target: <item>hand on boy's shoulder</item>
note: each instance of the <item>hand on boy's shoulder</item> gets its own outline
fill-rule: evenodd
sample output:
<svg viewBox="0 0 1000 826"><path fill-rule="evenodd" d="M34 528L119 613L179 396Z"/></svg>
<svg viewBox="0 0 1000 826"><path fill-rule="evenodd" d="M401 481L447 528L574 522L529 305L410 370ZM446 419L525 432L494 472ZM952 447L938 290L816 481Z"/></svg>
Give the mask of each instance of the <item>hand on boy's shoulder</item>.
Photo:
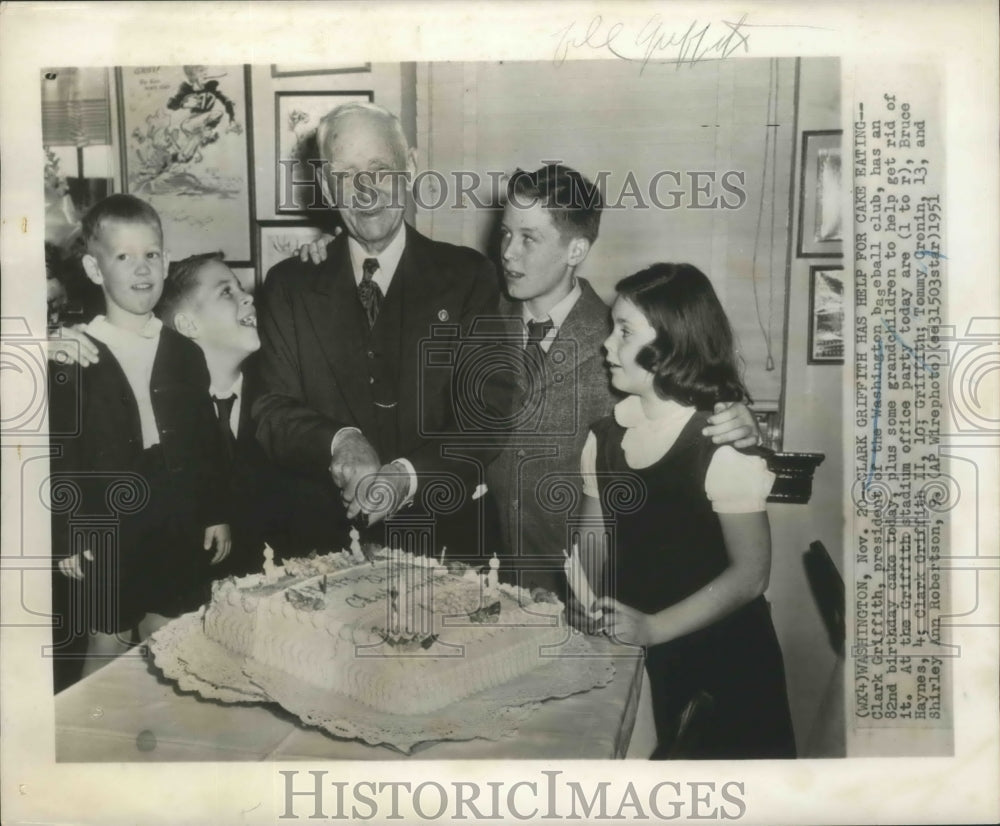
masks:
<svg viewBox="0 0 1000 826"><path fill-rule="evenodd" d="M324 233L318 238L308 243L302 245L297 251L299 260L304 263L311 261L314 265L318 265L327 259L327 246L344 232L339 226L334 229L332 234Z"/></svg>
<svg viewBox="0 0 1000 826"><path fill-rule="evenodd" d="M759 444L759 432L757 423L748 407L742 403L721 402L715 405L713 413L709 418L709 426L702 430L703 435L711 438L715 444L729 444L738 449L750 448Z"/></svg>
<svg viewBox="0 0 1000 826"><path fill-rule="evenodd" d="M87 335L88 329L87 324L77 324L69 327L63 327L50 334L47 343L47 355L49 360L61 365L69 365L78 364L82 367L87 367L99 361L99 349L92 339Z"/></svg>

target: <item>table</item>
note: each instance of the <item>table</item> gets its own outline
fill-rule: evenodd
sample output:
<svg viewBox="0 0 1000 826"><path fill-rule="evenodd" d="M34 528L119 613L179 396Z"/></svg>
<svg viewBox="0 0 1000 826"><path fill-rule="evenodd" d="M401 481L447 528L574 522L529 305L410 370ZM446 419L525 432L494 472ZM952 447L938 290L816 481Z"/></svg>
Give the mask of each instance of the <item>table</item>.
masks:
<svg viewBox="0 0 1000 826"><path fill-rule="evenodd" d="M591 638L595 650L614 657L616 675L609 685L564 699L546 701L523 725L514 737L501 740L442 741L417 745L408 756L390 747L334 738L319 730L306 727L276 704L232 705L184 694L159 673L140 647L125 653L100 670L55 696L57 762L114 762L308 760L485 759L624 758L635 721L642 675L642 659L633 649L613 645L604 638Z"/></svg>

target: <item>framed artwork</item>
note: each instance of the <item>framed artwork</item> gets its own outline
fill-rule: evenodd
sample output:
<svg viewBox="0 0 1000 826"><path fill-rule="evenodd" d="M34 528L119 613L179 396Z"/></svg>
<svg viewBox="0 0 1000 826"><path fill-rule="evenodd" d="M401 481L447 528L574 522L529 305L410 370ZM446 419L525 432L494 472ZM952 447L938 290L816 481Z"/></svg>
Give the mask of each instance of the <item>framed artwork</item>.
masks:
<svg viewBox="0 0 1000 826"><path fill-rule="evenodd" d="M845 290L843 268L839 266L810 266L808 360L809 364L844 364L844 331L845 317L844 296Z"/></svg>
<svg viewBox="0 0 1000 826"><path fill-rule="evenodd" d="M841 256L843 251L843 235L841 149L842 130L822 131L808 131L803 133L801 169L798 241L797 257L832 257Z"/></svg>
<svg viewBox="0 0 1000 826"><path fill-rule="evenodd" d="M250 112L250 74L248 66L133 66L116 68L123 190L147 201L158 211L163 225L166 247L174 260L209 250L225 250L229 266L252 267L253 247L251 233L254 218L253 163Z"/></svg>
<svg viewBox="0 0 1000 826"><path fill-rule="evenodd" d="M301 246L319 238L323 232L322 228L308 221L257 221L256 277L254 287L258 291L271 267L283 260L296 254Z"/></svg>
<svg viewBox="0 0 1000 826"><path fill-rule="evenodd" d="M321 66L286 64L271 64L271 76L275 78L302 76L369 72L372 68L370 63L362 64L329 64L325 66Z"/></svg>
<svg viewBox="0 0 1000 826"><path fill-rule="evenodd" d="M316 128L323 116L339 105L350 102L371 102L374 94L370 91L320 91L290 92L280 91L275 93L276 160L275 207L276 214L301 213L314 209L323 209L322 193L316 178L316 171L320 163L319 149L316 142Z"/></svg>

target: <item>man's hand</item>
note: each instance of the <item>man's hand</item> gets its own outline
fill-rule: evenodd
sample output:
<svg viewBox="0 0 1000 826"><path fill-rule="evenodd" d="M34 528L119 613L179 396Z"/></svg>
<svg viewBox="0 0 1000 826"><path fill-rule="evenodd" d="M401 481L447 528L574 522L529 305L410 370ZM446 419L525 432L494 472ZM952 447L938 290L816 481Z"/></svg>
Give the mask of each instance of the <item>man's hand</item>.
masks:
<svg viewBox="0 0 1000 826"><path fill-rule="evenodd" d="M649 625L650 616L625 605L608 596L597 599L597 607L604 612L604 631L615 643L645 646L652 643Z"/></svg>
<svg viewBox="0 0 1000 826"><path fill-rule="evenodd" d="M216 565L229 555L231 548L231 536L229 524L218 524L206 528L204 534L204 541L203 546L206 551L211 550L214 543L215 549L215 553L209 564Z"/></svg>
<svg viewBox="0 0 1000 826"><path fill-rule="evenodd" d="M734 447L739 449L757 446L760 442L760 438L757 423L748 407L742 403L721 402L715 405L714 414L709 418L710 426L703 429L702 434L711 438L715 444L730 444Z"/></svg>
<svg viewBox="0 0 1000 826"><path fill-rule="evenodd" d="M84 576L82 564L82 559L89 561L93 561L94 557L91 551L88 549L59 560L58 566L61 573L71 579L82 580Z"/></svg>
<svg viewBox="0 0 1000 826"><path fill-rule="evenodd" d="M349 505L347 512L348 519L353 520L360 512L368 515L368 525L373 525L392 515L405 503L409 493L410 477L408 470L395 462L381 466L376 474L363 477L358 484L355 498Z"/></svg>
<svg viewBox="0 0 1000 826"><path fill-rule="evenodd" d="M315 266L326 260L327 256L327 245L342 233L342 228L338 226L334 230L332 235L324 233L317 239L309 243L302 245L298 250L300 261L304 262L311 261Z"/></svg>
<svg viewBox="0 0 1000 826"><path fill-rule="evenodd" d="M363 478L376 475L381 467L381 462L373 446L360 432L352 430L338 434L332 454L330 470L333 481L341 491L343 504L348 508L349 519L357 514L359 509L355 508L352 515L351 509L356 497L358 484Z"/></svg>
<svg viewBox="0 0 1000 826"><path fill-rule="evenodd" d="M99 361L99 352L95 344L84 334L88 327L84 324L78 324L71 327L61 328L58 335L50 336L47 342L47 350L48 358L60 364L71 364L78 363L85 368Z"/></svg>

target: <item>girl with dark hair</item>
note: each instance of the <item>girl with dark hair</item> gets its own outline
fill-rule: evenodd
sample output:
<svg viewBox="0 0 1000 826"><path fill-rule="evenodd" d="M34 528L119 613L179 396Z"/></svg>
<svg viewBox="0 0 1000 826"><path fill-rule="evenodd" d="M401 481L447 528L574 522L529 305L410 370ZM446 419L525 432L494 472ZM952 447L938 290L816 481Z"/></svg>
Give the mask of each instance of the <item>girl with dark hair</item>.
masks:
<svg viewBox="0 0 1000 826"><path fill-rule="evenodd" d="M658 742L653 758L779 758L796 756L781 655L764 595L770 573L770 536L765 504L774 478L762 458L717 445L700 434L715 402L748 400L737 366L730 325L706 275L687 264L658 264L620 281L612 313L614 327L604 344L613 387L629 395L592 428L581 459L586 516L603 518L612 539L602 557L603 542L585 542L585 564L599 595L593 612L602 611L603 631L619 642L646 647L646 668ZM636 495L623 498L626 487Z"/></svg>

